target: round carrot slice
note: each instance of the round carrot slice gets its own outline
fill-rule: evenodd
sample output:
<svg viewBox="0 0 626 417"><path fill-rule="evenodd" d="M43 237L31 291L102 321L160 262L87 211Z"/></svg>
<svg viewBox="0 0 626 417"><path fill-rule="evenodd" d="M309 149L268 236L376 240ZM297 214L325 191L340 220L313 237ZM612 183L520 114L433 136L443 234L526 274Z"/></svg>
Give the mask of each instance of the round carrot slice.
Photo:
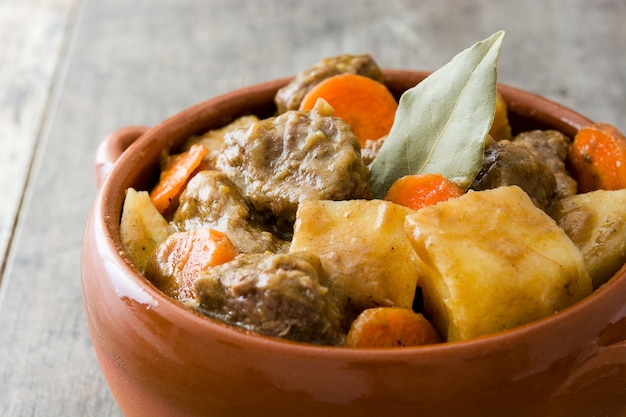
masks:
<svg viewBox="0 0 626 417"><path fill-rule="evenodd" d="M423 315L404 308L394 307L379 307L364 310L352 324L346 338L345 345L349 347L404 347L440 343L441 339L434 327Z"/></svg>
<svg viewBox="0 0 626 417"><path fill-rule="evenodd" d="M464 190L458 185L440 174L432 173L427 174L409 175L400 178L394 182L388 191L384 199L416 210L420 208L438 203L464 194Z"/></svg>
<svg viewBox="0 0 626 417"><path fill-rule="evenodd" d="M377 140L388 134L394 121L398 104L395 98L385 85L370 78L355 74L340 74L326 79L320 82L307 93L300 104L300 110L311 110L315 105L318 99L322 98L333 107L335 116L342 119L351 126L353 132L363 146L367 140Z"/></svg>
<svg viewBox="0 0 626 417"><path fill-rule="evenodd" d="M579 130L574 139L568 155L568 161L572 175L578 183L578 192L582 193L600 189L613 190L626 188L626 137L613 125L606 123L595 123Z"/></svg>

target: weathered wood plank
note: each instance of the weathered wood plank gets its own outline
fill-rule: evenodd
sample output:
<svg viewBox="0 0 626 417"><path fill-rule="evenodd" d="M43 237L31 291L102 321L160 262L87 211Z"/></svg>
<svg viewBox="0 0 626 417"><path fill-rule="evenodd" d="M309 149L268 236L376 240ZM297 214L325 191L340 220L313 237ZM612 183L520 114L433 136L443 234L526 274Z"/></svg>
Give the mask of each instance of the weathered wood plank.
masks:
<svg viewBox="0 0 626 417"><path fill-rule="evenodd" d="M33 154L45 115L49 97L62 49L68 23L75 0L2 0L0 4L0 193L2 200L0 207L0 254L4 260L20 205Z"/></svg>
<svg viewBox="0 0 626 417"><path fill-rule="evenodd" d="M346 52L371 52L383 67L436 69L460 50L500 29L508 30L500 66L501 81L548 96L591 117L608 121L626 130L626 61L624 57L626 8L622 0L575 1L545 0L530 8L527 2L494 0L419 2L409 0L296 2L289 0L248 1L240 0L121 0L111 1L83 0L64 75L54 87L59 89L43 128L32 172L0 294L0 416L120 416L101 374L87 333L81 304L80 273L80 249L84 220L95 192L92 171L93 154L100 140L114 129L131 124L151 125L193 103L234 88L295 73L324 56ZM36 138L40 121L26 131ZM41 112L29 117L41 119Z"/></svg>

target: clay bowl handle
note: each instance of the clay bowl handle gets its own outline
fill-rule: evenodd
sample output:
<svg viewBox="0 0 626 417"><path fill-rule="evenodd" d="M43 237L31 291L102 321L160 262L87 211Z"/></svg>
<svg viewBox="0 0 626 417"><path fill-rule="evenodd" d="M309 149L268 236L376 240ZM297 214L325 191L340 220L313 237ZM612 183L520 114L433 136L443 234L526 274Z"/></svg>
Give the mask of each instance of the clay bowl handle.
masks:
<svg viewBox="0 0 626 417"><path fill-rule="evenodd" d="M99 145L96 153L94 167L96 184L99 188L105 178L117 160L124 152L131 145L150 128L143 126L130 126L116 130L105 138Z"/></svg>

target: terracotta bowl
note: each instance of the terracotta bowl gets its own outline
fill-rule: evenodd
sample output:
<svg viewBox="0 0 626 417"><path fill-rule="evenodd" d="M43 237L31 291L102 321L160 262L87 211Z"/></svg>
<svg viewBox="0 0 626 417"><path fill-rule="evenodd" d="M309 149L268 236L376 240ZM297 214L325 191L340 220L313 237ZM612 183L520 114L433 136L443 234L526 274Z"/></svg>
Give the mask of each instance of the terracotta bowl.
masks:
<svg viewBox="0 0 626 417"><path fill-rule="evenodd" d="M360 416L464 416L626 416L626 268L586 299L548 318L511 330L473 340L425 347L394 349L355 349L306 345L251 334L193 312L156 290L124 257L118 227L125 189L131 186L143 190L156 180L158 155L164 147L180 145L188 136L221 126L246 112L268 117L274 111L273 97L277 89L290 80L282 79L238 90L195 105L151 128L133 127L115 132L102 143L97 156L96 171L99 187L85 230L82 263L82 279L86 317L98 359L113 394L125 416ZM535 95L503 85L499 89L509 104L513 129L555 128L571 136L590 120L562 106ZM384 73L391 90L398 94L422 80L428 73L390 69Z"/></svg>

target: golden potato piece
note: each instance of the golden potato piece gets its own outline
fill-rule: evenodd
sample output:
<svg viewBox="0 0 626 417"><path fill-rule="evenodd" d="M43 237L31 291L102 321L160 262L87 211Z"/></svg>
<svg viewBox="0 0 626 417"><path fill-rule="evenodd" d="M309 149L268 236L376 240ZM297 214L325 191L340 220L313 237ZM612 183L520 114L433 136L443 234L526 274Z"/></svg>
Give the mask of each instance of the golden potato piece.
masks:
<svg viewBox="0 0 626 417"><path fill-rule="evenodd" d="M582 252L586 267L591 277L594 288L598 288L612 277L626 261L626 189L609 191L602 190L576 195L562 199L553 207L552 216Z"/></svg>
<svg viewBox="0 0 626 417"><path fill-rule="evenodd" d="M511 139L513 137L510 124L509 124L507 103L499 92L496 93L496 104L494 118L489 133L493 139L497 141L505 139Z"/></svg>
<svg viewBox="0 0 626 417"><path fill-rule="evenodd" d="M328 273L331 289L341 303L348 305L349 309L358 312L370 307L389 306L411 308L415 292L418 273L416 266L417 259L404 230L404 222L406 215L414 211L407 208L390 202L378 200L351 200L349 201L304 201L299 207L290 252L309 251L319 256L325 269Z"/></svg>
<svg viewBox="0 0 626 417"><path fill-rule="evenodd" d="M580 252L556 222L535 206L527 195L516 185L478 192L471 191L461 197L421 209L406 218L406 230L420 260L422 271L418 283L423 289L425 313L445 340L450 341L463 340L515 327L547 316L570 305L591 293L592 285Z"/></svg>
<svg viewBox="0 0 626 417"><path fill-rule="evenodd" d="M137 191L133 188L129 188L126 193L120 226L120 231L122 242L128 255L134 264L140 271L144 272L146 264L158 245L164 241L173 231L170 225L153 204L147 191Z"/></svg>

